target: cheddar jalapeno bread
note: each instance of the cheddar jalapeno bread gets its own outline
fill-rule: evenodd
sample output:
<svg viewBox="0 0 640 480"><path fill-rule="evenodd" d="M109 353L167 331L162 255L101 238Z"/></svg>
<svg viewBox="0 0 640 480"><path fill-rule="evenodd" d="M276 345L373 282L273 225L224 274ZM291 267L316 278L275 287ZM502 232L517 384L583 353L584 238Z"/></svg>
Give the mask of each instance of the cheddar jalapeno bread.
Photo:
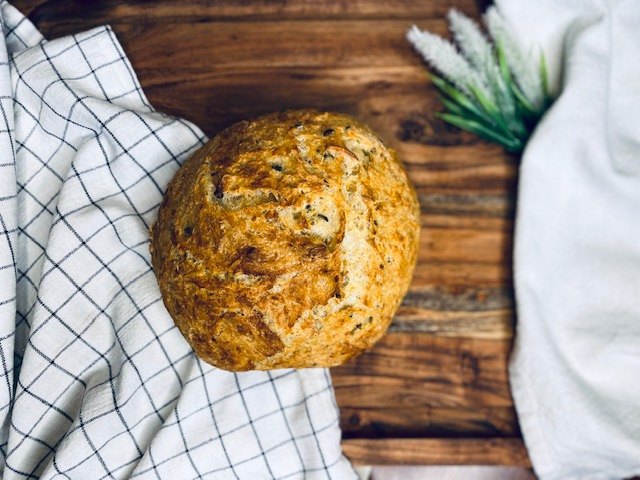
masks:
<svg viewBox="0 0 640 480"><path fill-rule="evenodd" d="M183 165L170 184L152 232L151 254L165 305L185 338L203 360L224 370L239 370L335 366L368 348L384 334L410 282L417 255L419 228L419 210L416 196L394 151L381 142L369 128L347 115L304 110L276 113L233 125L208 142Z"/></svg>

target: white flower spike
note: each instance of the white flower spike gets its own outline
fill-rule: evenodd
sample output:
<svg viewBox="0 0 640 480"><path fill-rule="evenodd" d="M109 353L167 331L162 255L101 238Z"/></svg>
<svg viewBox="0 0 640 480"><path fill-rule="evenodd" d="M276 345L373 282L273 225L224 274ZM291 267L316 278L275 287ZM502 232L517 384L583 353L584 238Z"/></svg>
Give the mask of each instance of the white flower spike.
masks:
<svg viewBox="0 0 640 480"><path fill-rule="evenodd" d="M544 93L541 78L537 69L539 63L526 57L519 43L511 33L509 26L504 18L495 6L490 6L484 15L484 19L494 44L502 46L505 56L507 64L523 94L533 106L539 107L544 100Z"/></svg>
<svg viewBox="0 0 640 480"><path fill-rule="evenodd" d="M407 39L429 64L437 70L448 80L467 95L472 97L471 88L475 87L484 93L487 97L492 98L488 87L483 79L467 60L458 52L453 44L432 33L420 30L415 24L407 33Z"/></svg>
<svg viewBox="0 0 640 480"><path fill-rule="evenodd" d="M468 17L455 9L450 9L448 16L451 31L462 53L477 70L483 70L487 61L494 60L491 45L476 23Z"/></svg>

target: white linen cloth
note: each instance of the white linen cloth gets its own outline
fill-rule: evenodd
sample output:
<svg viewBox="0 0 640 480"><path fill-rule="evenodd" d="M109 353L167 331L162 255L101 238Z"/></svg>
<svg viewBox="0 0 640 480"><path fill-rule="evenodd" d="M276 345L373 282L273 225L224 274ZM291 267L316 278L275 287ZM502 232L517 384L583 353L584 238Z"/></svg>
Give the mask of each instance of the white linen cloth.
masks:
<svg viewBox="0 0 640 480"><path fill-rule="evenodd" d="M206 140L202 132L192 124L152 110L119 43L108 26L47 42L17 10L3 1L0 12L3 34L0 40L0 316L0 468L4 480L23 478L99 479L103 478L238 479L355 478L355 473L341 452L337 408L327 369L289 370L235 374L215 369L197 359L164 308L150 263L148 226L154 221L165 187L183 160Z"/></svg>
<svg viewBox="0 0 640 480"><path fill-rule="evenodd" d="M500 8L528 49L543 46L553 83L560 86L560 96L538 126L528 144L522 159L516 221L514 265L518 320L515 346L510 363L511 386L522 430L536 472L542 480L619 479L640 474L640 2L632 0L537 0L499 1Z"/></svg>

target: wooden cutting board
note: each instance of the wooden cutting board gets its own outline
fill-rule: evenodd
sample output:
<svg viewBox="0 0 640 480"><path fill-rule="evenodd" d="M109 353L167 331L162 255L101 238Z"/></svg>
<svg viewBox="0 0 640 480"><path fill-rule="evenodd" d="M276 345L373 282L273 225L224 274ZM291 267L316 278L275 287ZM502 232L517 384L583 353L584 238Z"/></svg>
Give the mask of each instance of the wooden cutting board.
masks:
<svg viewBox="0 0 640 480"><path fill-rule="evenodd" d="M446 33L445 15L452 6L476 18L487 5L471 0L351 0L135 1L16 0L12 3L29 16L48 39L110 23L129 57L150 100L157 109L192 120L211 136L238 120L285 108L312 107L349 113L369 124L398 151L418 192L422 213L421 250L413 284L388 334L372 351L332 371L342 422L345 453L357 463L490 464L528 465L509 391L506 366L512 339L514 322L511 259L514 200L518 159L438 121L433 114L440 108L421 61L403 38L411 23L440 34Z"/></svg>

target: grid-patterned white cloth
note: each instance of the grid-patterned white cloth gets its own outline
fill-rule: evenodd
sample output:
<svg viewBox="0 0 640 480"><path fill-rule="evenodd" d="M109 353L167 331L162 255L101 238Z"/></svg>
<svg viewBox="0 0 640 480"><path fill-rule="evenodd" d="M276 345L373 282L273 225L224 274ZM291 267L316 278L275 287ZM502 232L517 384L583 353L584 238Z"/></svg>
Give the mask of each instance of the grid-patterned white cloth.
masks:
<svg viewBox="0 0 640 480"><path fill-rule="evenodd" d="M164 189L182 161L205 141L203 133L190 123L152 110L121 47L108 26L49 42L16 10L4 1L0 13L3 35L0 39L0 372L0 466L3 478L45 478L92 479L136 477L178 479L196 478L235 479L356 478L352 468L341 453L337 406L327 370L224 373L199 361L175 327L163 305L150 263L148 227L154 220Z"/></svg>

